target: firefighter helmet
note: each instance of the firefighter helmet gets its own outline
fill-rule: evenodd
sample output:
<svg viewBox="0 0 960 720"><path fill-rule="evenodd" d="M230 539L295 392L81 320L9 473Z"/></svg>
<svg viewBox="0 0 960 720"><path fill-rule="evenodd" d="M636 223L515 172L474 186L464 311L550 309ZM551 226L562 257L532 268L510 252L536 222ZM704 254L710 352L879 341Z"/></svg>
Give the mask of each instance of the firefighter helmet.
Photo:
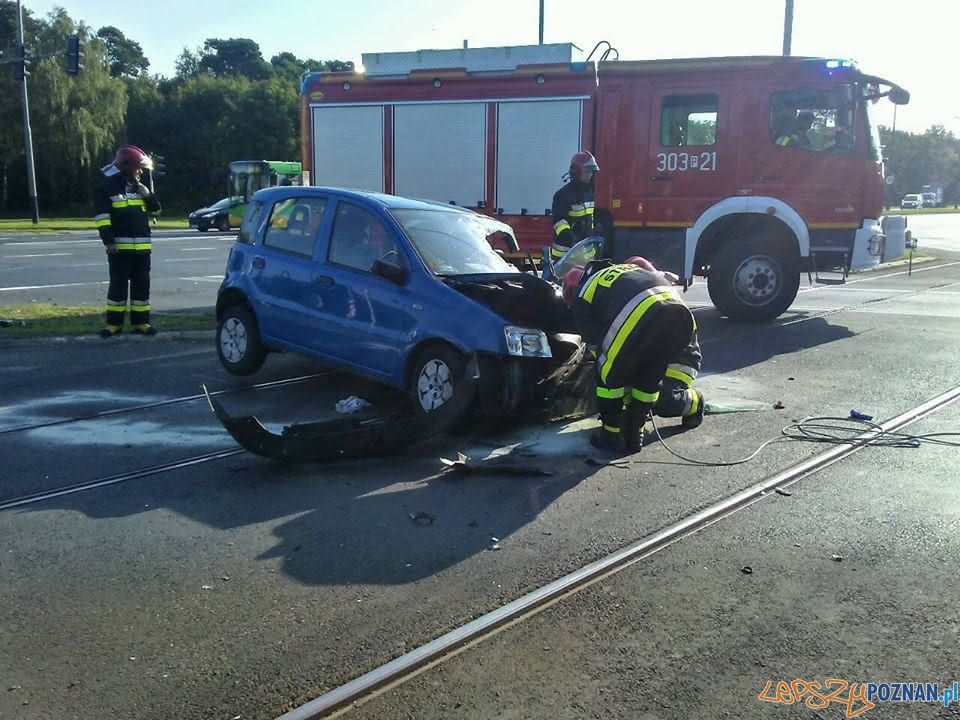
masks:
<svg viewBox="0 0 960 720"><path fill-rule="evenodd" d="M656 273L657 269L652 263L642 256L632 256L625 261L626 264L630 264L638 266L645 270Z"/></svg>
<svg viewBox="0 0 960 720"><path fill-rule="evenodd" d="M583 266L573 266L565 275L563 279L563 298L568 307L572 305L574 299L577 293L585 271Z"/></svg>
<svg viewBox="0 0 960 720"><path fill-rule="evenodd" d="M570 172L573 177L577 177L580 170L585 169L595 172L599 172L599 167L593 155L588 151L583 150L574 154L571 159L570 168Z"/></svg>
<svg viewBox="0 0 960 720"><path fill-rule="evenodd" d="M138 169L152 169L153 165L152 161L148 155L139 147L131 145L125 145L118 148L114 158L113 163L122 173L131 174Z"/></svg>

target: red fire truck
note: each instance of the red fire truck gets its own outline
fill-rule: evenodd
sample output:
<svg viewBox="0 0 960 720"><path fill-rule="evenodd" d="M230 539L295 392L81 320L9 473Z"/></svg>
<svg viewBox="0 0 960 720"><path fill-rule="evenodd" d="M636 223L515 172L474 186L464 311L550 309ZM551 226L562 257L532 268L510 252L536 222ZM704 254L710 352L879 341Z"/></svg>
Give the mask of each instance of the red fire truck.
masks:
<svg viewBox="0 0 960 720"><path fill-rule="evenodd" d="M742 321L776 318L793 303L802 272L856 270L878 263L885 243L880 221L883 199L883 167L873 106L883 97L902 105L910 94L889 81L863 73L851 61L808 57L736 57L650 61L578 62L573 44L551 45L364 54L364 72L308 73L302 81L302 162L312 184L351 187L457 204L496 215L514 228L522 250L537 255L552 240L551 201L574 151L587 148L597 156L601 170L596 179L596 219L606 232L616 260L640 253L689 282L697 275L707 277L710 297L720 312Z"/></svg>

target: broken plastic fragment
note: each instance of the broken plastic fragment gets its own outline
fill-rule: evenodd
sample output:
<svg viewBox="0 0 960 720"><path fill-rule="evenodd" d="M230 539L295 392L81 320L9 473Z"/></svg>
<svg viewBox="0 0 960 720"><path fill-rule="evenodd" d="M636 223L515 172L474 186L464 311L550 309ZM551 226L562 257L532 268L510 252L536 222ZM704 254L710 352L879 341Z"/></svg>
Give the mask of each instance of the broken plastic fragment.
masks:
<svg viewBox="0 0 960 720"><path fill-rule="evenodd" d="M436 518L432 514L424 512L417 512L415 513L408 513L411 520L416 524L425 525L433 524Z"/></svg>
<svg viewBox="0 0 960 720"><path fill-rule="evenodd" d="M843 556L842 556L838 554L833 554L832 556L832 560L836 562L840 562L843 560Z"/></svg>
<svg viewBox="0 0 960 720"><path fill-rule="evenodd" d="M741 568L741 572L745 574L751 574L754 572L753 571L752 567L748 566L744 566Z"/></svg>
<svg viewBox="0 0 960 720"><path fill-rule="evenodd" d="M372 407L370 403L356 396L351 396L337 402L335 406L336 412L342 414L351 414L367 408Z"/></svg>
<svg viewBox="0 0 960 720"><path fill-rule="evenodd" d="M849 414L850 419L866 421L871 421L873 418L873 416L861 412L855 409L852 409Z"/></svg>

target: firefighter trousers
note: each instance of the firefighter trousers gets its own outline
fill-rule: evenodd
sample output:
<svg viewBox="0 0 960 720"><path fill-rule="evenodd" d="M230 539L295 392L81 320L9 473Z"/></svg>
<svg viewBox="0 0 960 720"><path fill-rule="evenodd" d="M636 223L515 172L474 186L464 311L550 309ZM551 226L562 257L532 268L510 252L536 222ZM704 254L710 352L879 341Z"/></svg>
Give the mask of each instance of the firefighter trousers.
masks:
<svg viewBox="0 0 960 720"><path fill-rule="evenodd" d="M653 411L655 415L666 418L679 417L686 417L694 415L698 412L702 397L700 393L681 380L667 376L663 380L658 400Z"/></svg>
<svg viewBox="0 0 960 720"><path fill-rule="evenodd" d="M661 300L649 306L628 332L610 362L602 362L605 356L611 358L608 350L597 362L597 403L603 429L613 433L620 433L623 422L624 407L629 406L631 414L638 419L650 412L660 401L662 384L671 358L675 357L690 341L694 328L693 316L680 301Z"/></svg>
<svg viewBox="0 0 960 720"><path fill-rule="evenodd" d="M109 271L109 286L107 296L106 325L119 327L123 325L129 292L131 325L150 324L150 283L151 255L149 251L120 250L108 255Z"/></svg>

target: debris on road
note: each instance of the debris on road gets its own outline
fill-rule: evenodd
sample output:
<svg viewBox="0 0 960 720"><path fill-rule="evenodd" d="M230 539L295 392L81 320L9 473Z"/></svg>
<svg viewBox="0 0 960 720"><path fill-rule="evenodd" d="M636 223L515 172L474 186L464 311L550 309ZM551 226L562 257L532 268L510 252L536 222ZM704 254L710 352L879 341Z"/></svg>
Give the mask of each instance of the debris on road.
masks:
<svg viewBox="0 0 960 720"><path fill-rule="evenodd" d="M836 562L840 562L844 559L842 555L837 554L833 554L832 556L832 560Z"/></svg>
<svg viewBox="0 0 960 720"><path fill-rule="evenodd" d="M342 414L351 414L372 407L370 403L356 396L351 396L337 402L335 405L336 412Z"/></svg>
<svg viewBox="0 0 960 720"><path fill-rule="evenodd" d="M748 566L744 566L741 568L741 572L745 574L751 574L754 572L753 571L752 567Z"/></svg>
<svg viewBox="0 0 960 720"><path fill-rule="evenodd" d="M471 463L469 457L462 453L458 453L458 460L440 458L441 462L445 467L445 472L457 472L467 474L477 474L523 476L553 476L553 472L530 465L519 465L503 462L501 458L495 458L490 461L482 461L478 463Z"/></svg>
<svg viewBox="0 0 960 720"><path fill-rule="evenodd" d="M784 490L780 488L775 488L775 492L780 495L789 497L792 496L792 493L788 491Z"/></svg>
<svg viewBox="0 0 960 720"><path fill-rule="evenodd" d="M213 589L212 586L208 585L202 585L201 588L203 590L209 590Z"/></svg>
<svg viewBox="0 0 960 720"><path fill-rule="evenodd" d="M426 512L418 512L414 513L408 513L408 515L415 524L422 525L432 525L436 519L434 515Z"/></svg>
<svg viewBox="0 0 960 720"><path fill-rule="evenodd" d="M498 551L502 549L502 546L498 543L494 544L488 548L488 550L493 551Z"/></svg>
<svg viewBox="0 0 960 720"><path fill-rule="evenodd" d="M778 400L773 406L774 409L785 409L785 404L784 406L783 402Z"/></svg>
<svg viewBox="0 0 960 720"><path fill-rule="evenodd" d="M855 409L852 409L850 412L849 418L855 420L869 421L873 420L873 415L869 415Z"/></svg>

